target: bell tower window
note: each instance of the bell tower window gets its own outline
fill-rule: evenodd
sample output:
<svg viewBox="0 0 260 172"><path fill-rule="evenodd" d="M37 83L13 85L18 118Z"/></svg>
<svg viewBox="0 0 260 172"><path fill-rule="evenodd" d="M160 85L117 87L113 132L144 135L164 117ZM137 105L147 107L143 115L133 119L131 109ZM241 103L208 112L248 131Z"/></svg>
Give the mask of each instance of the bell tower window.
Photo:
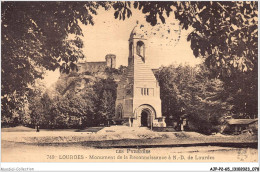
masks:
<svg viewBox="0 0 260 172"><path fill-rule="evenodd" d="M129 56L131 57L133 54L133 43L132 41L129 45Z"/></svg>
<svg viewBox="0 0 260 172"><path fill-rule="evenodd" d="M142 41L138 41L137 44L137 49L136 47L137 55L141 56L143 61L145 62L145 46L143 42Z"/></svg>

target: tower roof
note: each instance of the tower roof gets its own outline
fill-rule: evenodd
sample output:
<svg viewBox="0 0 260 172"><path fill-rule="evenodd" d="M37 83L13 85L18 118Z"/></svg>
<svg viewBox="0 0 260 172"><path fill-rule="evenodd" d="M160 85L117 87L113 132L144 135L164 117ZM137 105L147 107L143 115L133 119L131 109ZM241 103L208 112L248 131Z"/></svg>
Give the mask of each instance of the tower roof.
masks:
<svg viewBox="0 0 260 172"><path fill-rule="evenodd" d="M157 81L155 76L154 74L148 65L142 61L141 57L138 55L134 55L134 63L133 63L127 67L127 73L122 77L124 81L128 79L126 78L131 78L135 80L133 81L139 81L143 82L148 81L150 82Z"/></svg>
<svg viewBox="0 0 260 172"><path fill-rule="evenodd" d="M139 25L137 21L137 24L133 29L130 35L130 39L134 39L138 38L141 39L139 38L144 39L147 38L145 36L147 35L144 30L144 25L140 24Z"/></svg>

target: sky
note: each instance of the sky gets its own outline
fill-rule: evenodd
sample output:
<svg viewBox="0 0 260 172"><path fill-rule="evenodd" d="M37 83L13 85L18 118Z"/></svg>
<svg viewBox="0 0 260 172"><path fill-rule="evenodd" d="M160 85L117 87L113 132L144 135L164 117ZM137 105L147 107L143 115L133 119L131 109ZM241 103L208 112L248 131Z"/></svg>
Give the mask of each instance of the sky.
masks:
<svg viewBox="0 0 260 172"><path fill-rule="evenodd" d="M121 65L127 66L129 49L128 40L131 32L138 23L144 25L144 30L148 33L147 38L148 45L146 45L146 56L147 62L151 68L158 68L163 65L166 66L173 63L177 64L186 63L193 66L202 62L200 59L195 58L190 47L190 42L187 41L187 34L193 30L182 30L177 21L173 19L173 17L166 19L166 24L159 24L153 27L145 21L145 15L138 10L132 9L132 16L124 20L115 19L114 16L113 10L106 11L102 9L97 11L99 15L93 16L94 25L80 25L84 36L82 39L84 44L83 51L85 57L82 61L86 61L90 62L97 61L105 61L105 55L111 53L116 55L116 66L118 67ZM48 71L45 76L44 81L48 87L57 81L59 74L59 69L54 72Z"/></svg>

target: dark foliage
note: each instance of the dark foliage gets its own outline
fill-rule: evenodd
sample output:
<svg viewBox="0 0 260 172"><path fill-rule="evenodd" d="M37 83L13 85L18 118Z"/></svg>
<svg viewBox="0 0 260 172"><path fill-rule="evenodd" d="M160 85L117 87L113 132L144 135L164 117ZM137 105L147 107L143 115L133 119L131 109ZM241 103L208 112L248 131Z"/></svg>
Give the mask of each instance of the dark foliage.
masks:
<svg viewBox="0 0 260 172"><path fill-rule="evenodd" d="M1 48L1 58L2 62L1 69L1 89L3 98L1 102L2 114L8 116L12 115L15 108L20 106L18 99L22 102L24 102L23 97L26 91L28 91L28 85L34 84L35 79L42 78L43 71L44 69L53 70L60 67L61 72L68 72L77 68L76 63L79 58L83 58L82 50L83 44L79 36L82 36L82 31L79 25L79 21L85 25L89 24L93 25L94 23L92 16L97 14L96 10L100 7L108 8L107 3L103 2L27 2L2 2L1 7L2 11L1 16L2 21L1 24L2 31ZM76 35L74 39L68 39L70 34Z"/></svg>
<svg viewBox="0 0 260 172"><path fill-rule="evenodd" d="M155 73L159 82L160 86L162 105L162 112L165 117L166 115L166 121L168 125L173 126L172 122L176 122L179 123L184 116L188 119L189 123L192 123L194 127L191 129L204 133L208 134L216 130L218 126L222 124L222 119L231 114L231 110L233 106L228 102L228 98L225 94L223 86L223 82L218 79L210 79L210 73L208 69L203 65L195 67L185 66L178 66L172 65L168 67L163 67Z"/></svg>

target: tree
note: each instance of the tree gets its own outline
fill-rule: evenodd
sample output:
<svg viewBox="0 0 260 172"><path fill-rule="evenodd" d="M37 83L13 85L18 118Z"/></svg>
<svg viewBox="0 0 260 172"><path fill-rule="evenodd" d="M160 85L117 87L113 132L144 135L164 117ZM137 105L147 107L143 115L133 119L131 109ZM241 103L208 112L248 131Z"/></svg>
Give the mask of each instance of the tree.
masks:
<svg viewBox="0 0 260 172"><path fill-rule="evenodd" d="M232 78L226 78L222 79L224 83L223 87L224 87L227 96L229 94L232 99L229 99L229 103L233 104L232 112L233 112L235 118L257 118L258 114L258 82L257 71L255 71L251 73L245 72L237 72L236 74L232 75Z"/></svg>
<svg viewBox="0 0 260 172"><path fill-rule="evenodd" d="M55 91L53 99L55 102L52 110L52 114L55 118L56 121L53 124L54 127L84 127L92 125L92 118L94 113L94 104L93 100L96 96L93 89L94 81L92 80L87 76L83 74L73 73L68 74L70 75L63 75L58 81L55 86Z"/></svg>
<svg viewBox="0 0 260 172"><path fill-rule="evenodd" d="M250 71L255 67L257 67L258 23L257 19L258 9L258 2L237 2L239 1L231 2L183 2L161 2L135 1L133 4L134 8L141 10L146 16L146 21L153 26L157 24L159 19L162 23L166 22L165 18L174 16L174 18L178 19L183 29L193 28L193 31L188 36L188 41L191 41L191 47L196 58L197 57L203 57L208 67L218 69L218 74L230 74L233 68L243 71ZM123 16L118 18L123 20L127 17L131 17L130 13L131 3L118 2L113 5L115 12L115 19L119 14Z"/></svg>
<svg viewBox="0 0 260 172"><path fill-rule="evenodd" d="M20 123L28 125L34 127L37 125L44 126L48 125L48 124L45 119L48 118L49 113L53 102L52 101L49 96L45 91L46 91L45 85L39 80L37 80L36 85L32 88L29 89L26 96L26 103L24 107L27 107L27 110L22 113L24 113L23 117L27 117L26 121L21 121Z"/></svg>
<svg viewBox="0 0 260 172"><path fill-rule="evenodd" d="M115 82L112 78L109 78L105 79L99 79L95 82L94 87L93 86L96 96L93 100L95 104L95 118L94 122L97 124L98 123L104 123L107 119L111 118L115 115L115 111L116 91L116 87L117 87Z"/></svg>
<svg viewBox="0 0 260 172"><path fill-rule="evenodd" d="M165 117L166 115L166 122L170 125L171 120L180 123L180 118L185 115L191 123L195 124L196 128L194 129L204 133L209 133L215 130L219 131L216 127L222 124L222 120L225 116L229 115L232 107L228 100L229 97L225 95L225 92L222 81L218 79L212 78L210 72L206 67L202 65L195 67L186 66L178 65L171 65L167 67L162 67L156 72L156 76L159 82L160 86L162 105L162 112Z"/></svg>
<svg viewBox="0 0 260 172"><path fill-rule="evenodd" d="M194 72L194 78L190 80L185 84L187 84L186 88L182 89L180 92L179 98L185 110L185 112L188 116L190 121L195 124L196 128L195 129L201 132L208 134L214 131L220 131L219 126L222 124L225 117L231 115L231 111L233 106L228 100L230 98L228 94L227 96L223 85L224 84L221 80L214 78L210 78L210 74L207 68L203 66L199 66Z"/></svg>
<svg viewBox="0 0 260 172"><path fill-rule="evenodd" d="M63 74L55 84L53 88L48 90L42 94L35 94L34 98L32 102L33 107L39 107L34 109L39 109L32 118L37 117L42 117L42 120L38 122L41 127L48 128L82 128L92 126L97 126L106 122L110 118L114 115L115 111L116 89L116 84L114 78L120 77L125 68L121 67L122 69L105 70L102 75L97 75L100 77L95 77L96 74L92 73L90 74L73 72L69 74ZM45 106L48 104L49 102L50 106ZM43 97L48 97L48 99Z"/></svg>
<svg viewBox="0 0 260 172"><path fill-rule="evenodd" d="M160 92L162 104L162 114L166 117L166 121L169 125L169 119L173 117L174 120L177 121L180 119L181 112L181 108L178 99L179 92L177 80L180 79L179 76L180 72L177 72L177 66L175 65L171 65L167 67L161 67L155 74L160 86Z"/></svg>
<svg viewBox="0 0 260 172"><path fill-rule="evenodd" d="M248 117L252 118L257 116L257 94L258 48L258 2L254 1L247 2L237 1L230 2L225 1L219 2L215 1L211 2L207 1L208 2L159 2L135 1L133 4L134 8L141 10L146 16L146 21L153 26L159 23L159 19L162 23L166 22L165 17L173 17L178 19L183 29L187 29L190 27L194 30L188 35L187 40L191 42L191 48L195 57L199 57L204 59L204 62L211 71L211 76L220 79L224 82L224 87L228 90L227 92L232 97L237 96L231 101L235 105L233 111L236 113L243 113L242 117ZM113 5L115 12L115 18L117 18L117 14L124 15L129 17L128 12L131 7L131 3L126 3L118 2ZM119 19L124 19L127 17L119 17Z"/></svg>
<svg viewBox="0 0 260 172"><path fill-rule="evenodd" d="M37 78L42 78L45 69L50 70L55 70L56 68L60 68L61 72L68 72L77 68L75 64L80 58L83 58L82 50L83 44L79 36L83 36L79 23L94 25L92 16L97 14L96 10L100 7L108 8L108 3L104 2L2 2L1 26L2 30L1 54L2 64L1 72L2 76L1 80L2 100L2 114L7 115L13 112L14 108L19 106L16 100L22 98L27 90L28 85L32 85ZM71 34L76 36L71 40Z"/></svg>

